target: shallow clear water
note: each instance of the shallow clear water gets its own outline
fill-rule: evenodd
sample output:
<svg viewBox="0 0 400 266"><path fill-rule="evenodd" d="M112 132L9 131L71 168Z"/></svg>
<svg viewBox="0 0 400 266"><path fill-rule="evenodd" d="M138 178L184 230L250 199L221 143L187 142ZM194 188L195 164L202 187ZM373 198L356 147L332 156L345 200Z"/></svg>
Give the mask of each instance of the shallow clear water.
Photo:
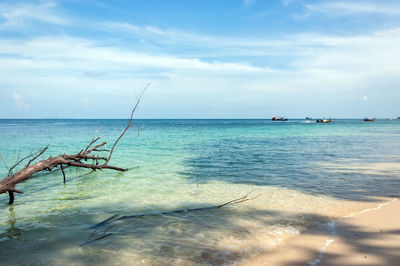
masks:
<svg viewBox="0 0 400 266"><path fill-rule="evenodd" d="M135 128L131 128L118 145L110 164L131 169L122 173L108 170L93 172L81 169L66 169L67 183L63 184L60 171L30 179L16 187L26 193L16 196L15 206L7 207L8 195L0 195L0 257L6 264L163 264L167 263L188 264L232 264L281 244L308 227L365 207L383 196L390 197L397 196L400 185L399 169L400 155L400 120L380 120L368 123L358 120L336 120L330 124L309 123L303 120L294 120L286 122L274 122L267 120L138 120L140 138ZM0 120L0 152L7 165L12 165L18 154L23 155L50 144L47 156L77 152L87 145L96 130L111 145L125 127L125 120ZM115 214L125 215L193 208L218 204L243 196L251 191L262 196L254 200L220 209L128 219L113 223L113 227L98 228L92 238L102 236L105 230L112 235L81 247L93 231L89 227ZM3 164L0 168L0 176L5 177L8 173Z"/></svg>

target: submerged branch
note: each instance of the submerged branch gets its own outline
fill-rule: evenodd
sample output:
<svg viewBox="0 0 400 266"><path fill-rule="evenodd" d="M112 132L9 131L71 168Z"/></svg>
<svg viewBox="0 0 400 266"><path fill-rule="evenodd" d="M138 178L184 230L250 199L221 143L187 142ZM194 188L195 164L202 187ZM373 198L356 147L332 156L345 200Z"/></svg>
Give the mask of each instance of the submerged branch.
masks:
<svg viewBox="0 0 400 266"><path fill-rule="evenodd" d="M91 229L95 229L110 223L125 219L138 218L138 217L151 216L164 215L182 213L205 210L222 208L223 207L231 204L235 204L242 203L246 201L251 200L258 198L261 194L258 195L250 198L248 196L254 191L250 192L244 196L224 203L219 205L214 205L210 206L202 207L187 209L182 209L170 211L158 212L153 212L145 213L130 215L126 215L118 217L119 215L120 214L116 214L97 224L89 228Z"/></svg>
<svg viewBox="0 0 400 266"><path fill-rule="evenodd" d="M126 219L138 218L150 216L158 216L176 214L184 213L214 209L218 209L224 207L228 205L237 204L241 203L258 198L262 194L259 194L253 197L248 196L254 191L252 191L243 196L244 197L237 198L219 205L214 205L203 207L194 208L186 209L182 209L170 211L153 212L136 214L130 215L125 215L121 216L118 214L113 215L101 222L97 224L90 227L89 229L94 229L94 232L92 232L87 240L79 246L83 246L94 242L98 240L102 239L111 235L111 233L107 234L106 235L107 231L115 225L115 222L120 221ZM91 239L97 231L100 228L104 226L110 224L110 226L104 231L102 235L94 239Z"/></svg>

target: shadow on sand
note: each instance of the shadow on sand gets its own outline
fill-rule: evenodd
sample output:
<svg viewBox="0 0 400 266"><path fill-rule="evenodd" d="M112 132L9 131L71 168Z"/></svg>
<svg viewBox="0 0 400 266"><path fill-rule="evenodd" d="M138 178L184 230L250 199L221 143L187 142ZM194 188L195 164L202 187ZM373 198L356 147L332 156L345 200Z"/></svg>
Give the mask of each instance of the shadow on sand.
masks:
<svg viewBox="0 0 400 266"><path fill-rule="evenodd" d="M153 265L175 264L182 265L230 265L248 260L254 255L260 253L267 255L274 251L273 246L280 243L281 235L288 230L299 230L306 234L311 234L329 237L332 233L323 226L329 221L329 217L306 213L292 214L281 212L242 208L238 205L218 209L135 218L118 221L111 227L98 228L95 232L88 227L101 221L99 215L90 215L78 209L68 211L63 220L55 218L64 214L60 213L39 217L36 226L31 228L17 221L14 207L9 208L10 213L8 227L0 236L0 256L2 263L10 265L21 264L51 264L86 265L90 264L109 265L130 265L134 264ZM384 232L366 233L364 229L344 224L338 224L338 228L357 234L357 240L346 242L351 249L378 257L387 265L394 265L395 258L399 259L399 248L390 249L371 246L366 240L376 239L392 234L399 234L400 230ZM110 236L81 247L91 234L102 235L106 229ZM318 249L308 249L303 246L297 246L307 252L310 262L319 257ZM324 255L324 263L333 266L341 254L331 254ZM105 204L102 208L92 209L91 213L103 214L104 209L111 210L113 206ZM304 265L303 262L292 261L289 265ZM289 244L294 234L287 234Z"/></svg>

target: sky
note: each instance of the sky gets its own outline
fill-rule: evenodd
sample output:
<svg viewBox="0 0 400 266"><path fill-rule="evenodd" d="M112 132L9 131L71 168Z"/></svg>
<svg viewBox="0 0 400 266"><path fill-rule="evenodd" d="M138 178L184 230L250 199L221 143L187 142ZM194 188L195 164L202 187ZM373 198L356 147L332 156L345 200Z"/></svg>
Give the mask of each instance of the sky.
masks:
<svg viewBox="0 0 400 266"><path fill-rule="evenodd" d="M137 113L137 118L269 118L276 115L292 118L316 117L354 118L363 117L400 117L400 0L339 0L335 1L301 0L136 0L127 1L68 0L62 1L0 1L0 118L127 118L136 99L146 85L150 83Z"/></svg>

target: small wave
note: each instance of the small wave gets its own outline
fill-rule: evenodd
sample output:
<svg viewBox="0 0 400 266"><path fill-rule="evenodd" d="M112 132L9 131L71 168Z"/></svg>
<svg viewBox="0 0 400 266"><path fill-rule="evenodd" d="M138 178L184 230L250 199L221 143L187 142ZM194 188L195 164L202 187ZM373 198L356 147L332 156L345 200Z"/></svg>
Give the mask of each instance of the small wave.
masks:
<svg viewBox="0 0 400 266"><path fill-rule="evenodd" d="M394 198L393 200L383 203L379 204L378 206L373 208L369 208L362 210L358 212L355 212L349 215L345 216L345 218L353 217L353 216L364 213L369 211L376 210L377 210L383 207L384 206L394 203L399 198Z"/></svg>
<svg viewBox="0 0 400 266"><path fill-rule="evenodd" d="M326 239L323 246L319 249L319 253L317 258L314 260L309 262L308 264L312 266L316 266L319 262L320 263L326 250L335 240L334 238L330 238ZM330 234L332 237L336 237L336 231L335 227L336 225L334 221L329 221L327 224L328 229Z"/></svg>

